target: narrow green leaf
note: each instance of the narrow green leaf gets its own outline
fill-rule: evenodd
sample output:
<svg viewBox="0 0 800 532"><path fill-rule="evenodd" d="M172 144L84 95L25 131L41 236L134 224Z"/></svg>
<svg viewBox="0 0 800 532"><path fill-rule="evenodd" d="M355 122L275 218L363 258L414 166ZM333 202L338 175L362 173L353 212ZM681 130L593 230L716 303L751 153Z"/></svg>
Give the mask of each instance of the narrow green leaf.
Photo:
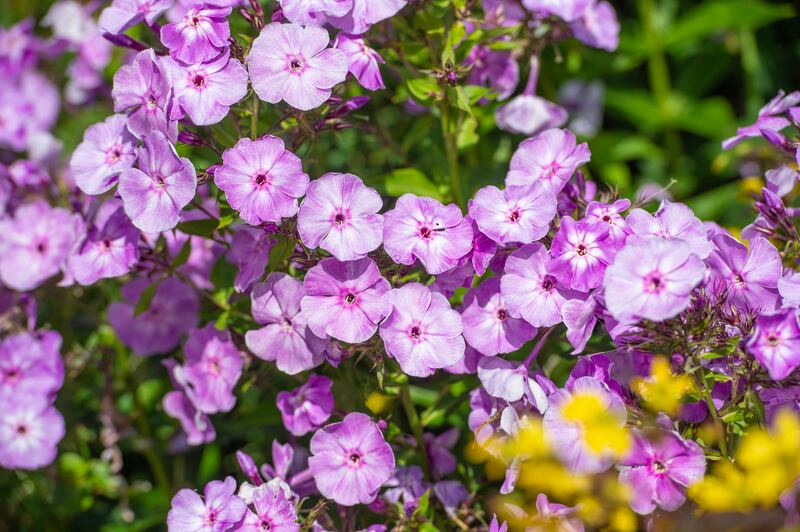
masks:
<svg viewBox="0 0 800 532"><path fill-rule="evenodd" d="M181 223L177 226L177 229L186 234L206 237L210 237L218 227L220 222L219 220L211 218L207 218L205 219L188 221Z"/></svg>
<svg viewBox="0 0 800 532"><path fill-rule="evenodd" d="M144 289L139 298L134 311L134 316L138 316L145 312L149 309L150 305L160 283L160 279Z"/></svg>

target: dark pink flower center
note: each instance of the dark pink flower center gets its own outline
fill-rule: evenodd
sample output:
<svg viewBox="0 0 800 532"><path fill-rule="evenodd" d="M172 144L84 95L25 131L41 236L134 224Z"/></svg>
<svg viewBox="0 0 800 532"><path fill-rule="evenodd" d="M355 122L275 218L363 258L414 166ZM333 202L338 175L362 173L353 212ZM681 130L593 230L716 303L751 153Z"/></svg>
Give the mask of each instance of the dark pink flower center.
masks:
<svg viewBox="0 0 800 532"><path fill-rule="evenodd" d="M293 59L290 61L290 65L291 69L296 71L301 69L302 67L302 63L297 59Z"/></svg>
<svg viewBox="0 0 800 532"><path fill-rule="evenodd" d="M41 254L44 254L47 250L47 246L46 242L39 242L36 247L36 251Z"/></svg>
<svg viewBox="0 0 800 532"><path fill-rule="evenodd" d="M583 244L579 244L576 248L576 253L580 256L585 256L587 255L589 251L587 247Z"/></svg>
<svg viewBox="0 0 800 532"><path fill-rule="evenodd" d="M665 287L664 282L659 272L653 272L645 278L644 282L645 286L645 291L649 293L657 294L664 290Z"/></svg>
<svg viewBox="0 0 800 532"><path fill-rule="evenodd" d="M505 320L508 316L507 311L504 309L498 309L496 313L497 318L501 321Z"/></svg>
<svg viewBox="0 0 800 532"><path fill-rule="evenodd" d="M410 336L415 340L419 339L421 335L421 331L419 327L417 326L413 326L410 330Z"/></svg>
<svg viewBox="0 0 800 532"><path fill-rule="evenodd" d="M192 78L192 82L195 87L203 87L205 83L205 76L201 74L197 73Z"/></svg>
<svg viewBox="0 0 800 532"><path fill-rule="evenodd" d="M547 292L551 291L554 285L553 279L549 276L546 276L543 280L541 284L542 290L546 292Z"/></svg>
<svg viewBox="0 0 800 532"><path fill-rule="evenodd" d="M607 222L605 223L610 223L611 221L611 216L607 214L602 217L602 221Z"/></svg>
<svg viewBox="0 0 800 532"><path fill-rule="evenodd" d="M25 435L28 431L27 427L25 425L21 424L17 426L16 430L17 434L21 435Z"/></svg>
<svg viewBox="0 0 800 532"><path fill-rule="evenodd" d="M221 372L221 368L218 360L212 358L209 362L209 372L213 375L218 376Z"/></svg>
<svg viewBox="0 0 800 532"><path fill-rule="evenodd" d="M355 295L351 293L347 293L344 298L344 302L347 304L352 304L354 303L356 299Z"/></svg>
<svg viewBox="0 0 800 532"><path fill-rule="evenodd" d="M213 509L209 510L206 516L206 524L214 524L217 520L217 510Z"/></svg>
<svg viewBox="0 0 800 532"><path fill-rule="evenodd" d="M106 161L109 163L113 163L117 162L120 158L122 154L121 146L119 144L115 144L115 145L106 150Z"/></svg>
<svg viewBox="0 0 800 532"><path fill-rule="evenodd" d="M334 218L334 222L338 225L342 225L345 221L345 215L341 213L337 213Z"/></svg>
<svg viewBox="0 0 800 532"><path fill-rule="evenodd" d="M509 221L513 222L517 222L521 217L520 209L515 207L509 214L508 217Z"/></svg>
<svg viewBox="0 0 800 532"><path fill-rule="evenodd" d="M431 238L432 234L432 233L431 229L425 226L423 226L419 229L419 233L421 237L427 239Z"/></svg>
<svg viewBox="0 0 800 532"><path fill-rule="evenodd" d="M13 381L17 379L19 375L19 373L18 369L14 368L13 368L6 371L6 375L7 381Z"/></svg>
<svg viewBox="0 0 800 532"><path fill-rule="evenodd" d="M744 284L744 280L741 274L734 274L732 279L732 283L735 285L740 286Z"/></svg>
<svg viewBox="0 0 800 532"><path fill-rule="evenodd" d="M667 469L665 465L658 461L654 461L656 462L653 462L652 468L655 473L661 474L665 473Z"/></svg>
<svg viewBox="0 0 800 532"><path fill-rule="evenodd" d="M772 347L776 347L780 344L780 339L778 335L774 332L770 332L767 336L767 344Z"/></svg>
<svg viewBox="0 0 800 532"><path fill-rule="evenodd" d="M354 452L349 455L349 459L351 463L355 464L359 463L361 458L359 454L358 454Z"/></svg>
<svg viewBox="0 0 800 532"><path fill-rule="evenodd" d="M255 184L260 187L266 184L267 182L267 178L266 174L262 173L260 173L255 176Z"/></svg>

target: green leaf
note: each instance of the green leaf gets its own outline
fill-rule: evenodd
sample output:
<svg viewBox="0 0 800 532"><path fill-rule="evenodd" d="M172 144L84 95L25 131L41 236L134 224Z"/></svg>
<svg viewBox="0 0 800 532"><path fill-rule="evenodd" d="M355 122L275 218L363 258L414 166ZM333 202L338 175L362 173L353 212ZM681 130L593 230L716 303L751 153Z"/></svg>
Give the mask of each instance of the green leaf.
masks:
<svg viewBox="0 0 800 532"><path fill-rule="evenodd" d="M470 103L470 99L465 91L463 86L447 87L447 94L451 104L452 105L466 112L471 116L474 116Z"/></svg>
<svg viewBox="0 0 800 532"><path fill-rule="evenodd" d="M145 312L149 309L150 305L160 283L160 279L147 287L146 287L141 294L135 308L134 316L138 316Z"/></svg>
<svg viewBox="0 0 800 532"><path fill-rule="evenodd" d="M218 227L220 222L219 220L212 218L206 218L204 219L187 221L179 224L176 228L186 234L206 237L210 237Z"/></svg>
<svg viewBox="0 0 800 532"><path fill-rule="evenodd" d="M406 193L410 193L419 196L427 196L442 201L442 195L437 186L433 183L421 172L414 168L401 168L393 171L385 176L384 180L387 193L392 196L398 197Z"/></svg>
<svg viewBox="0 0 800 532"><path fill-rule="evenodd" d="M426 101L433 97L438 99L442 96L438 82L434 78L427 77L408 80L407 85L410 92L415 98L422 101Z"/></svg>
<svg viewBox="0 0 800 532"><path fill-rule="evenodd" d="M413 517L425 517L427 514L430 507L430 496L431 490L429 489L424 492L424 494L420 497L418 505L413 514Z"/></svg>
<svg viewBox="0 0 800 532"><path fill-rule="evenodd" d="M268 267L268 271L271 273L288 260L292 253L296 244L295 240L284 236L280 236L277 243L270 249Z"/></svg>
<svg viewBox="0 0 800 532"><path fill-rule="evenodd" d="M203 447L203 451L198 468L198 472L197 485L203 485L217 477L221 463L221 452L219 447L216 443L212 443Z"/></svg>
<svg viewBox="0 0 800 532"><path fill-rule="evenodd" d="M480 137L477 131L477 120L472 117L467 117L462 123L457 133L457 146L459 150L463 151L477 144L480 139Z"/></svg>
<svg viewBox="0 0 800 532"><path fill-rule="evenodd" d="M192 242L191 238L187 238L186 242L182 247L178 254L171 263L170 268L174 270L186 263L191 253L192 246L191 243Z"/></svg>

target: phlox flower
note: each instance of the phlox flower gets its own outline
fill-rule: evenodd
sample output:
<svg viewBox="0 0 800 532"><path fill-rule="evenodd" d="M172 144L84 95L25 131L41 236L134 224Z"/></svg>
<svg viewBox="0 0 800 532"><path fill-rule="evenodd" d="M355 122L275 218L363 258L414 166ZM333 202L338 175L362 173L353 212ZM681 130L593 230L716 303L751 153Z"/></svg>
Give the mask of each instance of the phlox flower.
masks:
<svg viewBox="0 0 800 532"><path fill-rule="evenodd" d="M62 341L61 335L54 331L46 331L38 334L23 332L10 335L0 341L0 398L26 398L36 396L52 398L61 387L64 379L64 367L60 352Z"/></svg>
<svg viewBox="0 0 800 532"><path fill-rule="evenodd" d="M800 273L791 270L787 270L782 278L778 280L777 287L782 300L782 305L785 307L800 307Z"/></svg>
<svg viewBox="0 0 800 532"><path fill-rule="evenodd" d="M269 103L276 104L282 100L294 108L306 111L317 108L330 98L333 87L345 80L348 70L348 60L346 55L338 49L328 47L331 40L326 29L314 26L305 27L294 24L283 24L275 22L265 26L253 43L248 59L249 72L253 87L259 98Z"/></svg>
<svg viewBox="0 0 800 532"><path fill-rule="evenodd" d="M568 115L567 111L558 105L532 93L523 93L509 100L503 105L497 108L495 114L497 127L503 131L511 133L527 135L534 135L548 129L560 127L567 121ZM507 181L507 185L518 184Z"/></svg>
<svg viewBox="0 0 800 532"><path fill-rule="evenodd" d="M331 499L343 506L352 506L358 504L368 504L374 500L380 487L391 478L395 467L395 459L391 448L384 438L378 426L364 413L349 413L341 422L331 424L317 431L311 439L310 448L312 455L309 459L309 466L317 487L322 496Z"/></svg>
<svg viewBox="0 0 800 532"><path fill-rule="evenodd" d="M538 240L547 234L550 223L556 214L556 197L540 184L536 183L527 186L511 186L502 191L493 185L479 189L470 205L469 213L476 223L481 232L500 244L520 243L525 244Z"/></svg>
<svg viewBox="0 0 800 532"><path fill-rule="evenodd" d="M159 284L148 308L139 315L135 315L135 309L142 293L149 284L148 279L136 278L124 285L121 290L122 300L110 304L107 313L107 319L121 341L140 356L147 356L172 350L179 344L182 335L195 326L198 318L199 304L197 296L193 290L174 278L167 278Z"/></svg>
<svg viewBox="0 0 800 532"><path fill-rule="evenodd" d="M246 226L241 226L236 228L231 241L231 248L226 257L239 268L234 283L234 289L238 292L246 292L252 284L261 278L269 261L270 250L276 241L270 227L262 228L257 228Z"/></svg>
<svg viewBox="0 0 800 532"><path fill-rule="evenodd" d="M556 454L572 472L582 474L595 474L607 470L612 464L615 458L627 452L630 445L630 437L625 428L627 413L621 398L600 381L592 377L580 377L573 382L571 389L563 389L556 392L549 397L550 406L544 415L543 422L544 434Z"/></svg>
<svg viewBox="0 0 800 532"><path fill-rule="evenodd" d="M767 184L767 188L780 197L784 197L792 191L797 183L800 176L796 170L787 165L781 165L780 167L765 171L765 179Z"/></svg>
<svg viewBox="0 0 800 532"><path fill-rule="evenodd" d="M322 26L326 21L328 16L342 16L352 9L353 0L278 0L283 14L290 22L305 26Z"/></svg>
<svg viewBox="0 0 800 532"><path fill-rule="evenodd" d="M568 129L549 129L537 135L522 142L512 156L509 171L506 176L506 186L520 186L529 185L535 182L541 182L542 186L553 194L558 194L578 167L588 162L591 154L586 143L577 144L575 137Z"/></svg>
<svg viewBox="0 0 800 532"><path fill-rule="evenodd" d="M334 258L325 259L308 271L303 283L306 295L301 300L302 311L308 320L308 325L313 333L321 337L332 337L348 343L358 343L366 341L375 334L379 321L388 314L391 308L390 303L383 297L390 289L390 285L381 275L375 263L369 258L348 262L341 262Z"/></svg>
<svg viewBox="0 0 800 532"><path fill-rule="evenodd" d="M216 433L208 415L203 413L198 410L187 396L183 390L173 390L165 394L162 401L162 406L165 413L169 416L178 420L181 425L186 444L193 446L200 445L214 441L216 437Z"/></svg>
<svg viewBox="0 0 800 532"><path fill-rule="evenodd" d="M79 245L74 249L68 260L68 274L80 285L90 285L101 279L119 277L129 272L138 261L139 256L137 245L141 233L134 227L118 202L111 202L103 205L105 212L101 211Z"/></svg>
<svg viewBox="0 0 800 532"><path fill-rule="evenodd" d="M526 8L542 16L554 15L560 18L566 22L573 22L581 15L594 0L523 0L522 3Z"/></svg>
<svg viewBox="0 0 800 532"><path fill-rule="evenodd" d="M308 247L313 248L320 247L342 261L361 259L381 245L383 233L383 216L378 213L382 206L381 196L373 189L364 185L360 178L352 174L328 173L310 183L306 196L299 210L297 219L298 231L303 242Z"/></svg>
<svg viewBox="0 0 800 532"><path fill-rule="evenodd" d="M625 247L617 254L612 265L607 268L603 282L605 303L608 310L618 321L630 323L643 319L661 321L674 317L688 307L692 290L703 280L705 273L705 265L691 250L688 245L678 239L649 238L626 243Z"/></svg>
<svg viewBox="0 0 800 532"><path fill-rule="evenodd" d="M162 27L160 33L161 41L175 59L188 64L196 64L209 61L219 55L228 45L230 30L227 18L231 12L231 7L218 7L211 5L198 4L187 10L181 21L168 24Z"/></svg>
<svg viewBox="0 0 800 532"><path fill-rule="evenodd" d="M229 111L230 107L246 97L248 75L246 70L238 60L230 58L226 52L211 61L197 64L182 64L171 58L162 59L163 68L170 77L177 106L188 115L192 122L197 125L211 125L222 121ZM171 118L179 118L174 111Z"/></svg>
<svg viewBox="0 0 800 532"><path fill-rule="evenodd" d="M284 425L289 432L295 436L302 436L321 427L331 416L334 406L334 399L331 391L333 383L328 377L312 374L308 378L307 382L290 392L282 391L277 394L277 406L280 412Z"/></svg>
<svg viewBox="0 0 800 532"><path fill-rule="evenodd" d="M771 131L776 132L785 128L790 125L790 120L781 115L791 108L800 105L800 91L795 91L787 94L781 89L777 95L759 110L757 119L755 123L744 127L738 128L736 135L723 141L722 144L722 150L728 150L735 146L747 138L757 137L762 135L762 131Z"/></svg>
<svg viewBox="0 0 800 532"><path fill-rule="evenodd" d="M258 225L263 222L280 222L282 218L295 215L298 210L298 199L306 193L309 181L308 176L302 170L302 162L296 155L286 149L282 139L268 135L255 141L245 138L238 141L236 145L223 153L223 165L215 173L215 183L224 191L231 206L238 211L244 221L252 225Z"/></svg>
<svg viewBox="0 0 800 532"><path fill-rule="evenodd" d="M779 303L778 282L781 277L782 263L777 249L766 238L754 238L749 241L749 249L728 234L719 234L713 238L714 250L708 258L712 289L727 290L727 301L742 309L775 311Z"/></svg>
<svg viewBox="0 0 800 532"><path fill-rule="evenodd" d="M56 458L58 444L65 434L65 425L63 417L51 404L45 395L19 395L11 397L0 397L0 466L7 469L35 470L48 465Z"/></svg>
<svg viewBox="0 0 800 532"><path fill-rule="evenodd" d="M544 413L547 409L549 404L548 397L548 392L537 379L529 374L528 369L525 365L505 360L499 357L484 357L478 362L477 374L484 389L491 396L509 402L519 401L524 399L540 413Z"/></svg>
<svg viewBox="0 0 800 532"><path fill-rule="evenodd" d="M507 303L501 293L500 281L497 277L484 280L480 285L468 291L465 296L461 313L464 326L463 334L466 342L485 356L494 356L498 354L512 352L520 348L525 343L535 337L537 329L524 320L512 317L509 311Z"/></svg>
<svg viewBox="0 0 800 532"><path fill-rule="evenodd" d="M629 232L627 224L621 213L630 208L631 204L630 200L626 199L620 199L611 204L605 204L594 200L587 205L585 219L588 221L602 223L608 226L609 230L606 241L618 248L624 245L626 239Z"/></svg>
<svg viewBox="0 0 800 532"><path fill-rule="evenodd" d="M617 19L616 12L610 3L605 1L591 1L585 10L581 12L579 18L571 23L570 27L576 39L592 47L612 52L616 50L619 44L620 25Z"/></svg>
<svg viewBox="0 0 800 532"><path fill-rule="evenodd" d="M701 448L693 440L685 440L673 431L660 431L651 435L647 435L640 431L634 431L631 449L621 461L620 481L629 486L632 497L630 501L631 509L640 514L649 514L657 508L670 512L679 508L685 500L685 488L703 478L705 471L705 457Z"/></svg>
<svg viewBox="0 0 800 532"><path fill-rule="evenodd" d="M366 45L364 39L359 37L340 33L336 38L333 47L343 52L347 57L349 72L353 74L361 86L372 91L383 89L384 85L381 74L379 65L385 63L381 56L373 49Z"/></svg>
<svg viewBox="0 0 800 532"><path fill-rule="evenodd" d="M756 317L754 329L747 341L747 351L755 357L757 361L767 369L771 378L776 381L783 380L800 365L800 327L798 323L798 318L794 310L786 310L773 314L762 314Z"/></svg>
<svg viewBox="0 0 800 532"><path fill-rule="evenodd" d="M607 239L609 232L609 227L603 223L592 222L586 219L577 221L568 216L561 218L560 227L553 240L550 251L553 259L549 266L551 271L563 285L578 291L585 292L601 285L606 268L613 260L614 249Z"/></svg>
<svg viewBox="0 0 800 532"><path fill-rule="evenodd" d="M464 63L471 66L467 79L468 85L477 85L491 87L497 94L496 100L501 101L507 99L515 90L519 82L519 65L510 51L503 51L493 50L487 45L474 45ZM483 8L486 9L486 1Z"/></svg>
<svg viewBox="0 0 800 532"><path fill-rule="evenodd" d="M124 115L116 114L107 118L102 122L92 125L85 131L82 143L74 151L70 161L70 166L77 186L85 193L91 195L101 194L111 189L115 183L121 171L131 167L136 159L135 137L127 130L127 119Z"/></svg>
<svg viewBox="0 0 800 532"><path fill-rule="evenodd" d="M190 331L184 346L185 363L180 367L179 375L185 380L185 393L199 411L208 414L231 411L237 399L233 394L233 390L241 375L244 363L242 354L230 339L230 334L216 329L212 323L203 328Z"/></svg>
<svg viewBox="0 0 800 532"><path fill-rule="evenodd" d="M162 133L155 131L144 137L144 147L139 150L138 168L129 168L120 173L118 190L126 213L136 227L145 232L162 232L176 227L181 217L181 211L194 198L197 186L197 180L194 167L189 159L178 156L175 148Z"/></svg>
<svg viewBox="0 0 800 532"><path fill-rule="evenodd" d="M32 290L57 273L65 266L71 250L84 230L80 216L61 208L53 208L41 199L18 207L12 216L0 220L0 280L6 287L19 291Z"/></svg>
<svg viewBox="0 0 800 532"><path fill-rule="evenodd" d="M460 314L452 309L448 300L441 294L432 292L429 288L419 283L410 283L391 291L386 297L393 307L387 317L380 325L380 334L388 354L397 360L403 372L411 376L426 377L434 374L436 370L455 364L464 357L465 343L461 333L463 328Z"/></svg>
<svg viewBox="0 0 800 532"><path fill-rule="evenodd" d="M465 219L460 210L455 204L445 206L433 198L405 194L397 200L395 208L384 214L384 248L393 260L400 264L411 265L418 258L428 273L435 275L446 272L456 266L461 258L471 251L473 235L469 220Z"/></svg>
<svg viewBox="0 0 800 532"><path fill-rule="evenodd" d="M423 434L426 452L431 464L432 473L434 477L438 479L455 472L457 465L456 459L451 452L459 440L459 428L453 427L438 435L427 432Z"/></svg>
<svg viewBox="0 0 800 532"><path fill-rule="evenodd" d="M247 505L241 498L234 494L236 490L236 482L233 477L228 477L223 481L211 481L205 486L203 499L195 491L188 489L182 489L172 498L170 510L167 517L168 532L222 531L231 529L243 519L247 510Z"/></svg>
<svg viewBox="0 0 800 532"><path fill-rule="evenodd" d="M506 262L504 273L501 278L501 293L507 305L508 311L512 317L521 318L536 327L549 327L562 321L561 314L562 305L569 299L578 295L559 281L550 271L551 258L545 246L539 243L532 243L514 251Z"/></svg>
<svg viewBox="0 0 800 532"><path fill-rule="evenodd" d="M161 63L151 48L138 53L131 64L120 67L115 74L113 80L112 97L114 101L114 112L128 112L128 128L133 135L140 139L152 131L159 131L173 141L177 140L177 122L170 120L169 115L172 103L172 93L170 80Z"/></svg>
<svg viewBox="0 0 800 532"><path fill-rule="evenodd" d="M561 318L567 329L566 337L573 348L572 354L579 354L585 347L597 322L596 312L598 307L596 299L590 295L585 300L581 299L573 299L563 302L561 309Z"/></svg>
<svg viewBox="0 0 800 532"><path fill-rule="evenodd" d="M392 504L402 504L404 508L414 508L418 507L419 499L430 486L424 478L422 469L418 466L413 465L411 466L400 466L396 467L392 476L389 480L384 483L383 499Z"/></svg>
<svg viewBox="0 0 800 532"><path fill-rule="evenodd" d="M373 25L381 21L392 17L405 7L407 0L353 0L352 9L342 16L329 17L329 23L347 33L357 35L363 34Z"/></svg>
<svg viewBox="0 0 800 532"><path fill-rule="evenodd" d="M275 361L279 370L289 374L295 374L315 367L322 363L328 342L314 334L309 326L309 314L301 311L301 300L305 294L302 283L286 274L277 272L270 274L265 283L256 285L251 294L253 318L265 327L245 333L246 346L257 356L265 361Z"/></svg>
<svg viewBox="0 0 800 532"><path fill-rule="evenodd" d="M173 0L112 0L111 4L100 13L99 24L104 31L113 34L120 34L144 20L149 25L153 25L162 13L172 6Z"/></svg>
<svg viewBox="0 0 800 532"><path fill-rule="evenodd" d="M644 238L654 237L679 240L684 242L689 246L691 251L701 259L707 258L712 251L713 247L707 236L707 232L702 222L697 218L689 207L683 204L663 200L654 216L642 209L633 209L626 219L631 234Z"/></svg>
<svg viewBox="0 0 800 532"><path fill-rule="evenodd" d="M250 495L255 509L255 514L248 509L241 527L237 530L267 530L277 532L300 532L300 525L297 521L298 517L295 505L291 498L291 491L285 483L279 479L274 479L253 489Z"/></svg>

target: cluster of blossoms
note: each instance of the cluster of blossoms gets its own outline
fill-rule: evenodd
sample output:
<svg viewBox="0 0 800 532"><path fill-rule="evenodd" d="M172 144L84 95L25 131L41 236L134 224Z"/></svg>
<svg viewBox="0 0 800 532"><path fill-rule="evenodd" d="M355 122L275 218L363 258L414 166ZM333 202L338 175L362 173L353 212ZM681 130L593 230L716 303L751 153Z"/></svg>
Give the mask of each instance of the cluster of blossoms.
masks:
<svg viewBox="0 0 800 532"><path fill-rule="evenodd" d="M722 147L731 149L747 137L762 136L778 148L785 164L766 173L766 186L756 200L758 218L739 235L697 218L688 205L664 199L652 214L647 196L636 203L601 190L585 176L592 151L565 126L568 110L535 94L540 49L529 58L529 80L518 96L520 55L500 45L511 27L546 33L548 43L573 37L597 49L616 49L619 26L607 1L483 0L483 18L465 20L460 37L448 43L450 56L405 106L418 113L421 101L439 98L461 82L479 89L474 105L495 104L497 127L527 136L512 155L503 187L484 186L464 206L406 192L392 202L354 173L307 175L296 138L271 132L288 119L311 134L348 127L347 118L370 98L333 95L351 73L364 91L383 90L382 59L368 39L384 40L390 27L368 34L369 29L417 6L404 0L278 0L268 21L259 1L114 0L94 18L88 8L68 0L56 3L46 19L56 44L75 53L65 99L74 105L102 96L112 43L128 54L112 79L113 115L87 129L66 170L64 194L50 178L60 147L50 132L60 108L56 88L34 69L48 49L26 21L0 33L0 111L0 146L15 157L0 167L0 311L14 318L15 309L36 305L31 292L61 273L59 286L76 288L120 278L119 298L108 306L105 318L122 344L141 357L179 353L161 361L173 387L162 398L163 411L182 428L171 447L178 453L218 438L210 417L234 410L239 384L248 371L267 366L297 379L298 388L276 392L275 402L290 443L272 442L272 463L260 466L243 449L236 454L245 480L210 481L201 496L190 488L175 493L167 519L169 530L329 530L338 526L327 505L337 504L341 521L356 520L349 507L365 505L376 518L369 531L420 524L433 500L456 524L495 531L548 525L576 531L604 524L628 530L633 516L676 511L689 495L707 510L735 510L736 497L710 499L698 486L718 487L728 475L744 485L765 470L782 470L754 506L793 500L799 451L796 444L775 454L791 468L752 459L753 450L730 453L738 433L721 422L727 417L771 427L789 439L800 431L779 409L800 402L800 276L795 209L784 204L797 184L798 145L781 131L800 124L800 93L780 94ZM6 335L0 346L0 465L9 469L36 469L52 462L65 431L63 418L52 405L64 379L60 334L40 329L28 318L28 330ZM444 374L466 376L470 434L425 432L411 399L408 382ZM402 402L411 432L405 435L383 408L347 413L334 392L336 368L368 365L381 391ZM565 495L541 478L543 463L575 481L594 474L621 488L620 514L599 517L578 487ZM464 435L474 457L496 474L502 498L488 505L466 486L453 450ZM251 134L223 141L212 133L228 119L240 128L239 116L251 118ZM229 27L233 16L243 18L258 35L243 45ZM259 129L261 101L284 114L276 126ZM572 370L561 379L551 373L551 357L574 358ZM571 116L583 133L595 127L596 111ZM222 290L212 278L228 266L237 271ZM214 154L210 164L184 156L195 147ZM731 467L706 476L707 455ZM200 326L205 299L219 318ZM451 48L475 41L458 65ZM126 33L134 27L148 34L150 47ZM758 446L768 431L743 438ZM50 206L60 192L70 204ZM310 511L302 505L310 497L320 501Z"/></svg>

